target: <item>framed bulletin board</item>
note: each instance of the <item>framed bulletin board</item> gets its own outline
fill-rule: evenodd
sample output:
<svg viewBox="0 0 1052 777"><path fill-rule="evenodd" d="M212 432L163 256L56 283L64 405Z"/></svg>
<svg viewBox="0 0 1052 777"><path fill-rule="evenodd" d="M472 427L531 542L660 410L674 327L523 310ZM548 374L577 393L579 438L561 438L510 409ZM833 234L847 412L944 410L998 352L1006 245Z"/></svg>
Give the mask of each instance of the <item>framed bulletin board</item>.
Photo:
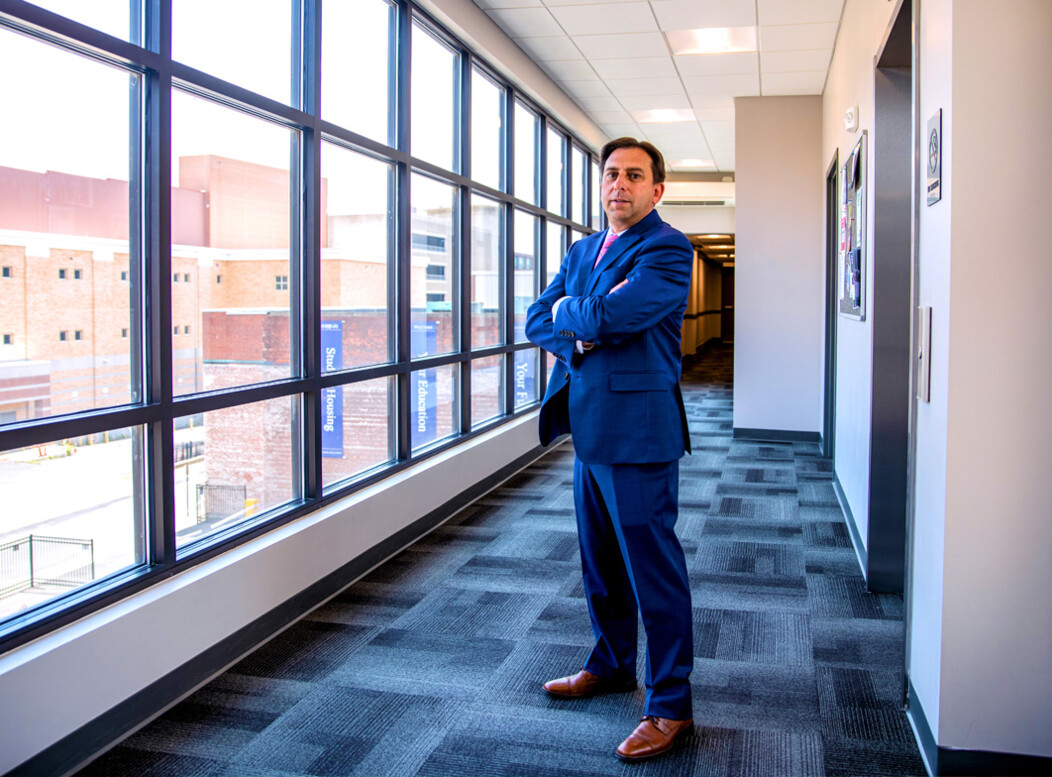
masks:
<svg viewBox="0 0 1052 777"><path fill-rule="evenodd" d="M866 278L866 157L867 133L864 129L853 150L840 170L839 278L840 282L839 311L841 315L861 320L865 320Z"/></svg>

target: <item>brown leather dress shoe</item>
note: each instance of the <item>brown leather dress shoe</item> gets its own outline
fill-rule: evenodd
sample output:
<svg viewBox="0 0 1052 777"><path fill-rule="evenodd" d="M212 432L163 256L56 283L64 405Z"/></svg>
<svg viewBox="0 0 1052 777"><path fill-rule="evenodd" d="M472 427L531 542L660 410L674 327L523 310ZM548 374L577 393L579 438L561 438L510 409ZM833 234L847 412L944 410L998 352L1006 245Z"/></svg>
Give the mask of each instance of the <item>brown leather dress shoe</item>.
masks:
<svg viewBox="0 0 1052 777"><path fill-rule="evenodd" d="M693 719L677 720L644 715L641 722L634 731L616 750L616 757L626 761L636 761L646 759L669 751L680 737L693 729Z"/></svg>
<svg viewBox="0 0 1052 777"><path fill-rule="evenodd" d="M574 675L553 680L544 684L543 688L548 694L559 697L572 698L578 698L607 693L630 691L636 687L636 681L634 677L623 679L608 679L599 677L583 669Z"/></svg>

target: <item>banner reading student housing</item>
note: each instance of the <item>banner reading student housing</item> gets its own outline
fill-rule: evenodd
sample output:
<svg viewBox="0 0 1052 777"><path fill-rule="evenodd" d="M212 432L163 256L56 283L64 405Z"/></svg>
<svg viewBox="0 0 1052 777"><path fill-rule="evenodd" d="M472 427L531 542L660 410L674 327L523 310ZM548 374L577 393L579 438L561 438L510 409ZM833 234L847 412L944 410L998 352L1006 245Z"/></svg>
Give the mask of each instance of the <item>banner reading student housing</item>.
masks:
<svg viewBox="0 0 1052 777"><path fill-rule="evenodd" d="M322 457L327 458L344 458L343 433L343 387L323 388L321 393L322 405ZM342 368L342 321L321 321L321 341L323 368L324 372L330 372Z"/></svg>

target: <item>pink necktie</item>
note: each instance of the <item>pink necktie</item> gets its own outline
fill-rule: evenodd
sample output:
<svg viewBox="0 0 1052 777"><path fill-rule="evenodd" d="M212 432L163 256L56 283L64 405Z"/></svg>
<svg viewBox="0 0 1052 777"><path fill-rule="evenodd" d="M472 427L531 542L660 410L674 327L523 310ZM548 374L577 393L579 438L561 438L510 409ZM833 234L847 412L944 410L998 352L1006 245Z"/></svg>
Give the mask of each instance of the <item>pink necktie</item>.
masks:
<svg viewBox="0 0 1052 777"><path fill-rule="evenodd" d="M596 267L603 257L612 243L618 238L618 234L608 231L608 234L603 243L597 257L595 264L593 265L593 269Z"/></svg>

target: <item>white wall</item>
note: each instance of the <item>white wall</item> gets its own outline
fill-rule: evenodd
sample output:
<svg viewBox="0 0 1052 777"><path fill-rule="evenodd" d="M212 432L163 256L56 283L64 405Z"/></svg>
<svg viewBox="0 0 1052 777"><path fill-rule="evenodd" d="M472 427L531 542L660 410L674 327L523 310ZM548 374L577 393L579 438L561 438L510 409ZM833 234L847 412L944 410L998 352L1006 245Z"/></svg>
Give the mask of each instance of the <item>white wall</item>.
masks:
<svg viewBox="0 0 1052 777"><path fill-rule="evenodd" d="M822 157L822 100L815 96L736 98L736 238L734 427L795 432L818 432L822 429L823 297L824 161Z"/></svg>
<svg viewBox="0 0 1052 777"><path fill-rule="evenodd" d="M449 452L197 566L150 589L0 656L0 774L9 771L276 607L388 537L474 485L480 479L517 459L537 444L536 413L531 413Z"/></svg>
<svg viewBox="0 0 1052 777"><path fill-rule="evenodd" d="M874 3L867 0L847 0L842 13L841 23L823 97L822 152L823 175L838 153L838 166L843 166L864 131L868 132L870 149L867 154L867 181L873 181L874 163L872 149L874 122L874 59L891 18L894 3ZM872 317L873 261L866 261L866 319L860 320L837 315L837 346L835 456L834 467L864 544L867 538L869 500L873 343ZM859 130L846 132L843 119L845 110L858 106ZM867 186L867 224L872 224L873 203L872 186ZM865 231L867 257L872 257L872 229Z"/></svg>
<svg viewBox="0 0 1052 777"><path fill-rule="evenodd" d="M1052 118L1052 60L1047 46L1052 37L1052 4L1044 0L955 0L952 9L952 115L944 124L953 138L946 161L953 168L951 201L934 205L950 209L952 224L949 276L947 429L944 598L939 742L942 746L1052 756L1052 610L1046 598L1052 587L1052 479L1048 475L1052 452L1052 310L1048 298L1052 283L1047 217L1052 210L1052 156L1046 143Z"/></svg>

